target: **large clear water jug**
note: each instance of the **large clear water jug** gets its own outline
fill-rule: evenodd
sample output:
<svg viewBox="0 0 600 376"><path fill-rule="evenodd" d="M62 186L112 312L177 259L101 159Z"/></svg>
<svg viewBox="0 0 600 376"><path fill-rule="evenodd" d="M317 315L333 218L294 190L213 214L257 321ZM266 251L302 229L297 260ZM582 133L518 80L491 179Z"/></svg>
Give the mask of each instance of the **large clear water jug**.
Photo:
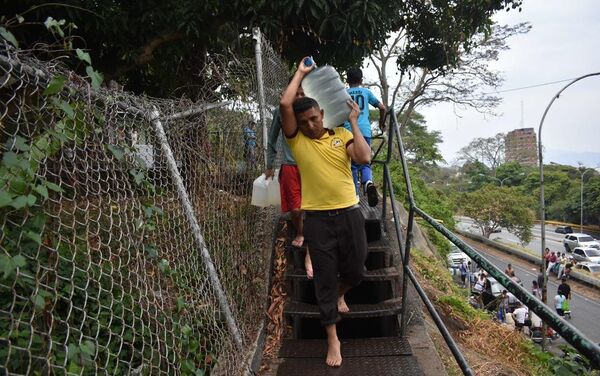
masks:
<svg viewBox="0 0 600 376"><path fill-rule="evenodd" d="M268 185L267 180L264 173L262 175L255 179L253 183L253 188L252 193L251 204L255 206L261 207L265 207L269 205L268 200Z"/></svg>
<svg viewBox="0 0 600 376"><path fill-rule="evenodd" d="M268 202L269 205L274 206L278 206L281 204L280 185L278 179L279 170L276 168L273 178L267 180Z"/></svg>
<svg viewBox="0 0 600 376"><path fill-rule="evenodd" d="M252 193L251 204L259 207L276 206L280 205L280 191L278 179L278 170L276 170L273 179L267 179L264 173L254 180Z"/></svg>
<svg viewBox="0 0 600 376"><path fill-rule="evenodd" d="M324 115L323 124L325 128L334 128L348 120L351 109L346 102L351 98L347 92L345 86L342 82L338 73L333 67L326 65L314 69L305 76L302 82L302 87L306 96L310 97L316 100L324 111Z"/></svg>

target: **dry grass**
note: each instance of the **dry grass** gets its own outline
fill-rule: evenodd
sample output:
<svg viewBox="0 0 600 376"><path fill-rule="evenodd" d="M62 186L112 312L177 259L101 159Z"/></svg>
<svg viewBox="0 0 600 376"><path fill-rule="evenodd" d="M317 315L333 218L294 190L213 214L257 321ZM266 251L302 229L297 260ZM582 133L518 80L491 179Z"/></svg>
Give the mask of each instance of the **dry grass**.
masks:
<svg viewBox="0 0 600 376"><path fill-rule="evenodd" d="M273 277L271 289L269 298L271 303L267 311L268 320L267 329L267 334L263 351L263 361L258 374L263 374L269 370L269 360L273 359L277 357L285 329L284 314L284 309L286 298L285 274L286 268L285 246L287 239L287 227L284 220L277 236L274 253Z"/></svg>
<svg viewBox="0 0 600 376"><path fill-rule="evenodd" d="M494 321L479 311L471 309L466 302L466 293L456 288L454 283L446 269L432 257L424 257L415 251L413 259L414 265L420 281L447 326L476 375L486 376L507 375L515 376L538 375L540 371L533 365L538 361L528 350L528 339L511 329ZM456 374L457 368L449 349L442 342L436 344L449 375ZM443 341L436 328L433 326L431 335L438 341ZM438 278L430 278L433 273Z"/></svg>

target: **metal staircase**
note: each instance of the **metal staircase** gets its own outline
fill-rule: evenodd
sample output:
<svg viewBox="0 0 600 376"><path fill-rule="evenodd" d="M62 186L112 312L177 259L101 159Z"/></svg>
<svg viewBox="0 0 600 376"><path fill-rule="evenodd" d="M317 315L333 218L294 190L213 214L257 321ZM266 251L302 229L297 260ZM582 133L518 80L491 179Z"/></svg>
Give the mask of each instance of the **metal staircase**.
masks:
<svg viewBox="0 0 600 376"><path fill-rule="evenodd" d="M351 311L342 315L342 319L337 326L338 336L342 344L343 365L338 369L332 369L325 364L325 356L327 348L324 330L319 321L319 313L315 298L313 282L307 278L304 268L304 260L306 249L286 246L287 267L286 274L288 298L284 312L292 328L289 338L284 339L280 349L277 375L287 376L300 375L329 375L333 373L337 375L418 375L422 374L406 339L399 336L400 323L399 316L402 306L400 273L387 235L383 233L380 218L381 208L371 208L366 203L366 198L361 198L361 211L365 219L365 228L368 244L368 254L366 264L366 274L362 283L348 292L345 299Z"/></svg>

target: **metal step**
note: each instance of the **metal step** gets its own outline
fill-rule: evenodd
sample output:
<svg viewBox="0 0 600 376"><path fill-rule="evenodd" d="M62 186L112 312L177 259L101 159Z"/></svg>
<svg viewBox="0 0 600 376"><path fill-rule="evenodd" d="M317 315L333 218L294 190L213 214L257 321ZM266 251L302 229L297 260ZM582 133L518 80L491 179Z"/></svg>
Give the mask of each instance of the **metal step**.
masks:
<svg viewBox="0 0 600 376"><path fill-rule="evenodd" d="M390 246L389 241L385 240L381 240L373 243L368 243L368 253L379 252L388 252ZM285 244L284 248L286 252L301 252L303 256L306 251L306 246L296 247L289 244Z"/></svg>
<svg viewBox="0 0 600 376"><path fill-rule="evenodd" d="M344 339L341 342L342 358L357 357L390 356L412 355L412 351L407 339L398 337L386 337L382 338ZM322 358L327 350L327 341L323 339L286 339L283 342L279 352L279 358Z"/></svg>
<svg viewBox="0 0 600 376"><path fill-rule="evenodd" d="M368 248L370 252L382 251L386 251L390 249L391 245L391 242L386 238L382 238L377 241L368 243Z"/></svg>
<svg viewBox="0 0 600 376"><path fill-rule="evenodd" d="M401 298L396 298L375 304L348 304L350 312L341 314L342 318L347 318L351 319L380 317L398 315L402 307ZM309 304L291 300L287 300L284 310L285 315L319 319L319 313L318 306L313 304Z"/></svg>
<svg viewBox="0 0 600 376"><path fill-rule="evenodd" d="M368 201L366 197L361 196L359 203L360 209L365 219L365 222L379 222L381 213L381 206L379 205L372 207L368 206Z"/></svg>
<svg viewBox="0 0 600 376"><path fill-rule="evenodd" d="M404 376L408 375L415 376L421 376L423 373L418 364L415 357L411 356L392 356L370 357L351 357L343 359L342 366L337 368L328 367L325 363L325 353L319 358L285 358L278 368L277 376L329 376L333 375L346 376Z"/></svg>
<svg viewBox="0 0 600 376"><path fill-rule="evenodd" d="M399 271L394 267L390 267L386 268L366 271L364 276L363 281L374 281L391 280L400 276ZM291 280L297 280L308 281L306 274L305 269L301 268L293 267L288 266L288 270L286 272L286 279Z"/></svg>

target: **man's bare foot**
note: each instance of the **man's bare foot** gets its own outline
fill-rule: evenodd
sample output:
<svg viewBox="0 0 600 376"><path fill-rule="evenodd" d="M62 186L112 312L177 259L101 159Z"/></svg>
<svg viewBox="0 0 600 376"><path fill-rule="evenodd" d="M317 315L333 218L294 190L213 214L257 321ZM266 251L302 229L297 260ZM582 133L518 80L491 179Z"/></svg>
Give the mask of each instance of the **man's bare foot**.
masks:
<svg viewBox="0 0 600 376"><path fill-rule="evenodd" d="M311 279L314 277L313 266L312 268L312 263L309 252L307 251L304 262L305 268L306 273L308 278Z"/></svg>
<svg viewBox="0 0 600 376"><path fill-rule="evenodd" d="M301 247L303 244L304 240L304 236L302 235L298 235L291 241L292 246L297 247Z"/></svg>
<svg viewBox="0 0 600 376"><path fill-rule="evenodd" d="M336 338L333 340L328 340L328 350L326 360L326 364L331 367L340 367L342 363L341 349L341 345L339 340Z"/></svg>
<svg viewBox="0 0 600 376"><path fill-rule="evenodd" d="M349 312L349 308L346 303L344 297L344 295L343 295L339 297L337 303L338 312L342 313L346 313Z"/></svg>

